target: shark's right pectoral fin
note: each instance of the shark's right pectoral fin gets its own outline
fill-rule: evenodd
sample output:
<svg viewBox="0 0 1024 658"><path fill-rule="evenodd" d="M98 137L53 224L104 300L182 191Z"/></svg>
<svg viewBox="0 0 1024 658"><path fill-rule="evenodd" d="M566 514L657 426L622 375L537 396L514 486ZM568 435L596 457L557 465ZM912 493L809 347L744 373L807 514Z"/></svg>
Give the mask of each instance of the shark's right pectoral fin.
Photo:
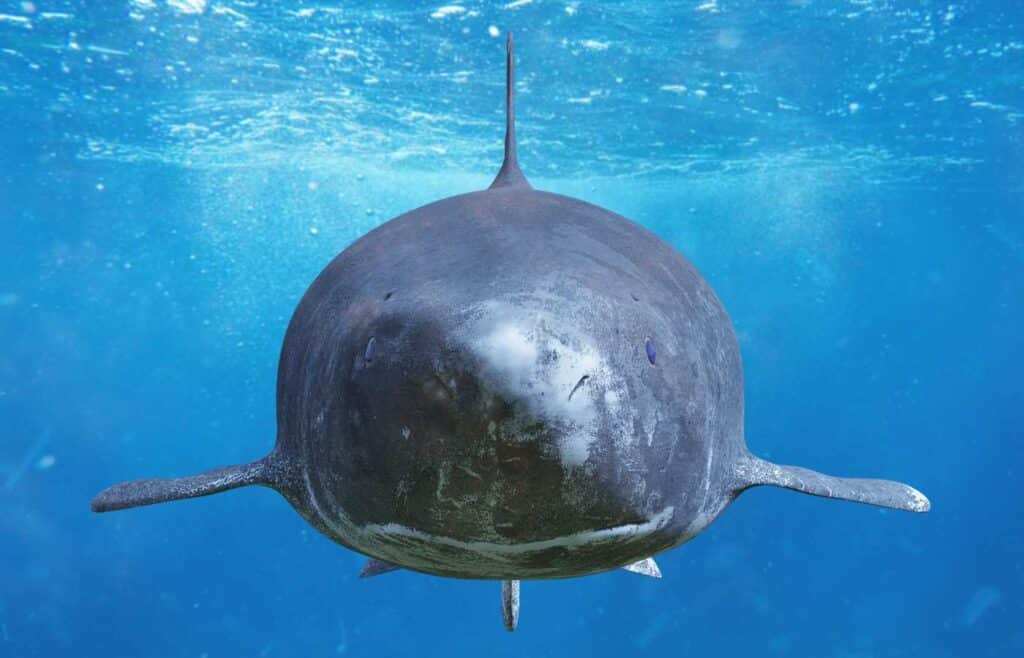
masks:
<svg viewBox="0 0 1024 658"><path fill-rule="evenodd" d="M737 492L756 486L766 485L780 487L816 496L845 500L912 512L927 512L930 508L930 502L926 496L911 486L888 480L833 477L800 467L779 465L750 456L741 460L737 469Z"/></svg>

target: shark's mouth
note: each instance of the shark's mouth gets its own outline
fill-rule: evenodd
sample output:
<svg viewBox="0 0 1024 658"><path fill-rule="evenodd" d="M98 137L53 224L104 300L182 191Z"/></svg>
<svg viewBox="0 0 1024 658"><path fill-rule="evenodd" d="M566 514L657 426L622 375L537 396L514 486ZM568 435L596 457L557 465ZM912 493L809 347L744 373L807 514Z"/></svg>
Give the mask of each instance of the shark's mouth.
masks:
<svg viewBox="0 0 1024 658"><path fill-rule="evenodd" d="M503 543L480 541L464 541L448 537L435 535L397 524L369 524L362 528L364 533L379 539L418 540L474 552L490 554L522 554L554 548L572 548L610 541L648 535L665 527L671 520L674 513L674 507L667 507L647 521L636 524L626 524L600 529L583 531L543 540L518 543Z"/></svg>
<svg viewBox="0 0 1024 658"><path fill-rule="evenodd" d="M480 579L545 579L581 576L623 567L643 560L674 545L669 531L674 514L673 507L667 507L646 521L577 532L544 539L524 542L468 541L431 533L395 523L366 525L354 529L352 547L395 568L401 568L448 577Z"/></svg>

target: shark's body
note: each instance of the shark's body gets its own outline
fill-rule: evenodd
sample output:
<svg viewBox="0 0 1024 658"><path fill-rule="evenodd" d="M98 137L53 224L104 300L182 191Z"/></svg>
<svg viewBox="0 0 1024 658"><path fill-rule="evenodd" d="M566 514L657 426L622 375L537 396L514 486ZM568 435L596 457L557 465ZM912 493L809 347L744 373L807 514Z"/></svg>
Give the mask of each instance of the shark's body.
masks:
<svg viewBox="0 0 1024 658"><path fill-rule="evenodd" d="M506 623L513 627L518 614L518 579L577 577L620 567L656 574L649 557L679 545L702 531L747 487L770 484L818 495L914 511L927 511L928 499L911 487L891 481L842 479L758 460L747 451L743 434L743 376L738 346L729 318L709 285L679 253L640 225L586 202L532 189L516 163L509 43L509 114L505 164L489 190L444 199L393 219L351 245L320 274L299 304L285 338L279 370L277 446L261 461L186 478L129 482L106 490L92 503L97 512L202 495L251 484L275 487L313 525L332 540L372 557L368 575L400 567L442 576L505 580Z"/></svg>

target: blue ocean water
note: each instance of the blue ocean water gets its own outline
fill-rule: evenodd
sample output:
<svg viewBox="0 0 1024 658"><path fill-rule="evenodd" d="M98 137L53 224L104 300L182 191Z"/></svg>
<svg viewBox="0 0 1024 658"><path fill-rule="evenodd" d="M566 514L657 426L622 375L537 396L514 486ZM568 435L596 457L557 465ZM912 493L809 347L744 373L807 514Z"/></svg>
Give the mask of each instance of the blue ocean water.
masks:
<svg viewBox="0 0 1024 658"><path fill-rule="evenodd" d="M0 656L158 657L743 655L860 658L1024 656L1024 441L1024 386L1024 11L1018 2L926 0L617 1L265 3L248 0L3 1L0 11ZM487 186L501 162L505 30L517 37L520 161L535 187L577 196L619 212L652 229L686 255L713 285L736 325L745 364L748 445L759 455L839 474L888 477L912 483L932 498L930 514L912 515L761 488L745 494L699 538L659 558L663 580L616 572L583 579L524 583L521 627L511 636L502 629L497 585L398 573L360 581L362 558L317 535L276 493L260 489L100 516L89 512L90 497L110 483L136 477L183 474L260 457L273 445L276 360L288 319L304 290L329 259L371 228L424 202Z"/></svg>

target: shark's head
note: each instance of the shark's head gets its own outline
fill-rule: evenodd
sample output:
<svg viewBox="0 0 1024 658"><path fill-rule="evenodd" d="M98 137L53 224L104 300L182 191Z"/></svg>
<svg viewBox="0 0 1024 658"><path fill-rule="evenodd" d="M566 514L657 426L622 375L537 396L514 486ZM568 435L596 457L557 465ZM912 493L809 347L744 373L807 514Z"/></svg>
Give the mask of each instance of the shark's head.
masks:
<svg viewBox="0 0 1024 658"><path fill-rule="evenodd" d="M350 247L321 276L300 305L285 342L281 369L280 442L307 465L310 497L320 515L357 549L408 566L410 553L421 555L421 569L449 575L482 576L498 573L570 574L618 567L674 545L719 496L709 458L717 441L741 439L742 399L738 352L728 319L706 284L675 250L638 225L592 204L527 188L499 188L442 200L391 221ZM592 557L579 547L594 543Z"/></svg>

